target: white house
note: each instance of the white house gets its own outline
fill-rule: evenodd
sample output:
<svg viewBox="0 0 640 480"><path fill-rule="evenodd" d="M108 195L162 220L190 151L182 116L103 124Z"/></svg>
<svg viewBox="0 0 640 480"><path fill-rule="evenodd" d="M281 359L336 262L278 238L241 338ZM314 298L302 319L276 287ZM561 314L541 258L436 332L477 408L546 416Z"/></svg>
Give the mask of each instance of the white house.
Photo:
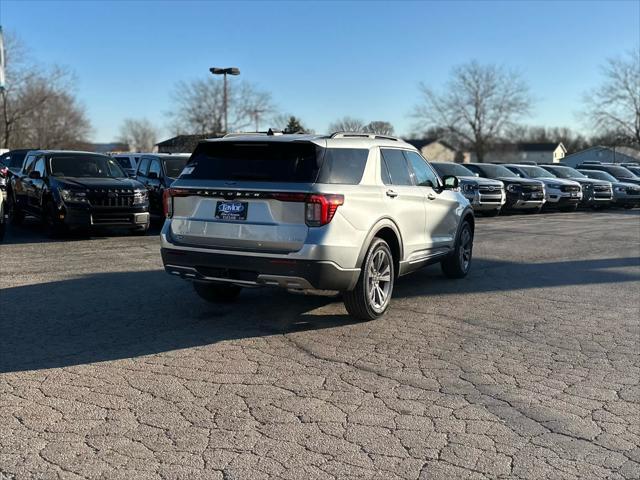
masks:
<svg viewBox="0 0 640 480"><path fill-rule="evenodd" d="M561 142L556 143L527 143L499 144L484 155L484 162L491 163L520 163L525 162L548 163L558 163L565 157L567 150ZM471 156L471 162L477 162L477 156L472 151Z"/></svg>
<svg viewBox="0 0 640 480"><path fill-rule="evenodd" d="M568 166L575 167L587 161L598 161L602 163L626 163L635 162L640 163L640 151L629 147L620 147L594 146L579 152L568 155L560 162Z"/></svg>

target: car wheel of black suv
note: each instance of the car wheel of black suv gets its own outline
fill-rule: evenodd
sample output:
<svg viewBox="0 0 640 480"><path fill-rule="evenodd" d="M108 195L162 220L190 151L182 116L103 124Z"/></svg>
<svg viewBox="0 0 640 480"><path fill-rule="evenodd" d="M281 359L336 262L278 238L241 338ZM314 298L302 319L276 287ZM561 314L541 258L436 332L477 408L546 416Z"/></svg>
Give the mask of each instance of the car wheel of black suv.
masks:
<svg viewBox="0 0 640 480"><path fill-rule="evenodd" d="M21 209L17 206L11 194L9 194L7 200L7 210L8 220L11 225L18 226L23 222L25 216Z"/></svg>
<svg viewBox="0 0 640 480"><path fill-rule="evenodd" d="M236 285L220 283L210 283L194 282L193 285L196 292L202 299L212 303L226 303L234 301L238 296L243 288Z"/></svg>
<svg viewBox="0 0 640 480"><path fill-rule="evenodd" d="M495 217L499 215L500 211L501 210L488 210L481 213L486 217Z"/></svg>
<svg viewBox="0 0 640 480"><path fill-rule="evenodd" d="M42 211L42 217L41 219L43 227L44 232L46 236L51 238L55 238L61 235L64 231L64 225L60 224L57 218L55 207L51 201L47 201L43 206Z"/></svg>
<svg viewBox="0 0 640 480"><path fill-rule="evenodd" d="M456 279L465 277L469 271L472 259L473 241L473 232L469 223L464 221L460 229L453 252L445 259L441 263L441 268L443 273L446 277Z"/></svg>
<svg viewBox="0 0 640 480"><path fill-rule="evenodd" d="M0 241L4 238L5 230L5 225L6 225L4 213L4 203L0 203ZM2 192L0 192L0 195L2 195Z"/></svg>
<svg viewBox="0 0 640 480"><path fill-rule="evenodd" d="M382 238L375 238L370 247L364 260L356 287L350 291L344 292L343 299L347 312L352 316L361 320L372 320L384 314L389 305L393 290L395 274L393 256L387 243Z"/></svg>

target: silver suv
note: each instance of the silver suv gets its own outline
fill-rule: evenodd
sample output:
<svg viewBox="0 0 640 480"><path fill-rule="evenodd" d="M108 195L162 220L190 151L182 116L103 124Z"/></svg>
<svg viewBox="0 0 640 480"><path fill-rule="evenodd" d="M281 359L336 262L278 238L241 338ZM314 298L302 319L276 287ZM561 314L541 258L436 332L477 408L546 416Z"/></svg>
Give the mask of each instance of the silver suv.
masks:
<svg viewBox="0 0 640 480"><path fill-rule="evenodd" d="M243 287L276 286L294 290L330 290L343 292L344 305L352 316L362 319L373 319L383 314L388 307L396 278L429 264L440 262L445 275L454 279L467 276L471 262L475 221L469 202L459 191L456 177L440 177L414 147L395 137L340 132L330 136L270 133L232 136L200 142L179 178L165 191L164 202L166 220L161 233L163 263L168 273L193 281L195 290L204 299L212 302L229 301L235 298Z"/></svg>

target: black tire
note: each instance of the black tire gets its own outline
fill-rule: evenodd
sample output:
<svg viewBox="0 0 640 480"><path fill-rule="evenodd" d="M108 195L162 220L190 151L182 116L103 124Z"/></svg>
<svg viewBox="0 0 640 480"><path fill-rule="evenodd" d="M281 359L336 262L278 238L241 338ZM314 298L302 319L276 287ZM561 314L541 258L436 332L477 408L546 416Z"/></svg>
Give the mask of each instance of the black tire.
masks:
<svg viewBox="0 0 640 480"><path fill-rule="evenodd" d="M0 201L0 241L4 238L6 225L4 209L5 202ZM2 192L0 192L0 197L2 194ZM1 201L1 196L0 199Z"/></svg>
<svg viewBox="0 0 640 480"><path fill-rule="evenodd" d="M499 215L500 214L500 210L499 209L497 210L491 210L482 212L482 214L486 217L495 217Z"/></svg>
<svg viewBox="0 0 640 480"><path fill-rule="evenodd" d="M210 283L194 282L193 285L196 292L201 298L211 303L228 303L233 301L237 298L243 288L237 285L218 283Z"/></svg>
<svg viewBox="0 0 640 480"><path fill-rule="evenodd" d="M55 207L51 201L47 201L42 208L42 215L41 220L44 232L47 237L52 238L56 238L60 236L64 233L65 229L63 225L57 220L56 215Z"/></svg>
<svg viewBox="0 0 640 480"><path fill-rule="evenodd" d="M569 206L561 207L558 209L562 212L575 212L577 209L577 205L572 205L574 206Z"/></svg>
<svg viewBox="0 0 640 480"><path fill-rule="evenodd" d="M538 207L540 208L530 209L526 210L526 213L531 214L540 214L542 211L543 207Z"/></svg>
<svg viewBox="0 0 640 480"><path fill-rule="evenodd" d="M382 316L388 308L392 296L395 277L395 268L393 256L388 244L382 238L374 238L364 259L358 281L354 289L343 293L343 299L347 312L356 319L368 321Z"/></svg>
<svg viewBox="0 0 640 480"><path fill-rule="evenodd" d="M455 279L464 278L468 273L470 269L472 259L473 241L473 231L468 221L464 221L460 227L453 252L445 259L441 261L441 268L443 273L446 277Z"/></svg>
<svg viewBox="0 0 640 480"><path fill-rule="evenodd" d="M9 218L8 220L11 225L16 226L21 225L25 217L24 213L16 204L10 192L7 197L7 214Z"/></svg>
<svg viewBox="0 0 640 480"><path fill-rule="evenodd" d="M150 227L150 224L147 224L147 225L141 228L137 228L132 230L131 231L132 234L138 236L145 236L147 233Z"/></svg>

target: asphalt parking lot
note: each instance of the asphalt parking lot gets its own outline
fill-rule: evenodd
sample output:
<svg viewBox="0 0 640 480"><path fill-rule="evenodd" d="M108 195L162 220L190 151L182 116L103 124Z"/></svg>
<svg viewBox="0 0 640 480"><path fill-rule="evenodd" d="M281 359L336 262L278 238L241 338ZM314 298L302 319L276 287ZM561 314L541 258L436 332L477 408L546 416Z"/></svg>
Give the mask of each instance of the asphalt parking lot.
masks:
<svg viewBox="0 0 640 480"><path fill-rule="evenodd" d="M585 478L640 479L640 211L631 211L512 216L478 220L472 274L463 281L446 280L434 266L399 281L391 309L384 318L368 323L352 323L337 298L294 295L271 289L247 290L236 305L216 307L202 302L187 283L163 273L157 235L45 241L35 224L9 231L0 253L0 479L47 478L382 479Z"/></svg>

